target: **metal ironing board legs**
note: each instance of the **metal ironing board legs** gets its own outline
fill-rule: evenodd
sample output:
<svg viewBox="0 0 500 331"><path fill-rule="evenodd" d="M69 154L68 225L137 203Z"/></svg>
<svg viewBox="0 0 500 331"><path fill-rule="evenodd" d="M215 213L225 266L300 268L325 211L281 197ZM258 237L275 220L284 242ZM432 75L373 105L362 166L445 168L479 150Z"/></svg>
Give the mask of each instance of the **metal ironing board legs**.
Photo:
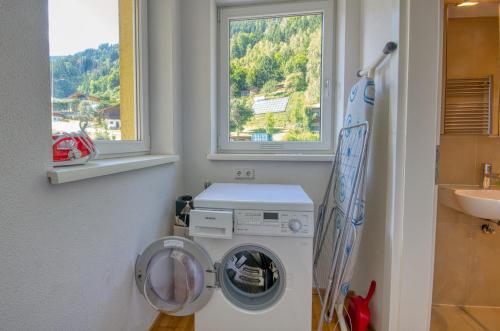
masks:
<svg viewBox="0 0 500 331"><path fill-rule="evenodd" d="M334 313L336 312L341 331L348 330L347 324L343 312L344 308L343 297L346 293L348 288L343 287L347 270L351 261L351 253L357 242L358 236L355 221L356 199L359 193L366 164L366 156L369 133L368 122L343 128L340 133L334 162L323 201L319 208L315 236L313 267L313 279L319 296L322 307L319 323L317 331L321 331L325 321L329 323L333 320ZM331 264L325 267L320 255L327 253L331 256ZM327 280L323 278L325 269L329 271ZM324 294L320 293L323 284ZM329 247L324 246L328 241Z"/></svg>

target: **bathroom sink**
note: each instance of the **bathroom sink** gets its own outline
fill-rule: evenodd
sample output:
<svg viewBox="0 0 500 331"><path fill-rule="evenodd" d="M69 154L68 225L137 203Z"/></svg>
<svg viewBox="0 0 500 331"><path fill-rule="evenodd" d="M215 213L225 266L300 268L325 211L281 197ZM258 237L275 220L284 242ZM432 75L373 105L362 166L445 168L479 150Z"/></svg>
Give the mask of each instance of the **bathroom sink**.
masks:
<svg viewBox="0 0 500 331"><path fill-rule="evenodd" d="M457 189L453 191L456 201L462 212L469 215L480 218L499 221L500 219L500 190L465 189Z"/></svg>

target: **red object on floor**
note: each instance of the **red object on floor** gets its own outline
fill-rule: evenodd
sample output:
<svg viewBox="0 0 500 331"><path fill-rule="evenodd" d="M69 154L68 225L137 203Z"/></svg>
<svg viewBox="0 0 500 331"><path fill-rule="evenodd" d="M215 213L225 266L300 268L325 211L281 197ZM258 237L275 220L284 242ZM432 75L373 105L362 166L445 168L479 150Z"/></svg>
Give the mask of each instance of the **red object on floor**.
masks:
<svg viewBox="0 0 500 331"><path fill-rule="evenodd" d="M347 322L349 322L349 316L352 326L351 331L366 331L370 322L371 318L371 313L369 307L369 303L375 291L376 287L376 282L372 281L366 298L362 298L361 296L351 297L348 304L348 315L350 315L346 317Z"/></svg>

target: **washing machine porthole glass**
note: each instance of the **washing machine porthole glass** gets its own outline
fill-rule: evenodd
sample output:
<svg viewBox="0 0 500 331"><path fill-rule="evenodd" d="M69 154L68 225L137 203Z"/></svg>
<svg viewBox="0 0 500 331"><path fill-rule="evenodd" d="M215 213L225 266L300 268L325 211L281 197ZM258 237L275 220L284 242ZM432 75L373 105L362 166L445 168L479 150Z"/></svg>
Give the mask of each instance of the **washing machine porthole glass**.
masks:
<svg viewBox="0 0 500 331"><path fill-rule="evenodd" d="M256 245L244 245L235 248L226 254L219 267L219 279L222 290L225 295L232 303L241 308L249 310L262 310L270 307L280 300L285 290L286 286L286 280L285 269L278 256L268 249L264 247Z"/></svg>
<svg viewBox="0 0 500 331"><path fill-rule="evenodd" d="M167 314L177 316L183 316L191 314L203 308L210 299L215 283L215 272L213 262L204 249L196 243L185 238L177 237L166 237L151 243L137 259L135 271L137 287L144 296L147 302L154 308Z"/></svg>
<svg viewBox="0 0 500 331"><path fill-rule="evenodd" d="M176 311L182 308L187 304L191 303L199 297L203 289L204 285L203 277L204 273L201 265L192 255L187 252L171 248L163 250L155 255L150 263L148 282L147 286L160 298L164 305L170 307L170 311Z"/></svg>

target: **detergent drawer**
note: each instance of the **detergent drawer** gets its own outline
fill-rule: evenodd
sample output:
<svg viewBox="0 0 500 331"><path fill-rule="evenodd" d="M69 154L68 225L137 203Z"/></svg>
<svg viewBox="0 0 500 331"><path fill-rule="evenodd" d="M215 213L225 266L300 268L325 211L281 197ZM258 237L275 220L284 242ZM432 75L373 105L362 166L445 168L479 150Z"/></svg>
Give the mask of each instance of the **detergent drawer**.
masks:
<svg viewBox="0 0 500 331"><path fill-rule="evenodd" d="M233 234L233 210L220 210L198 209L193 209L190 213L190 219L189 232L190 236L195 237L215 238L226 239L231 239Z"/></svg>

